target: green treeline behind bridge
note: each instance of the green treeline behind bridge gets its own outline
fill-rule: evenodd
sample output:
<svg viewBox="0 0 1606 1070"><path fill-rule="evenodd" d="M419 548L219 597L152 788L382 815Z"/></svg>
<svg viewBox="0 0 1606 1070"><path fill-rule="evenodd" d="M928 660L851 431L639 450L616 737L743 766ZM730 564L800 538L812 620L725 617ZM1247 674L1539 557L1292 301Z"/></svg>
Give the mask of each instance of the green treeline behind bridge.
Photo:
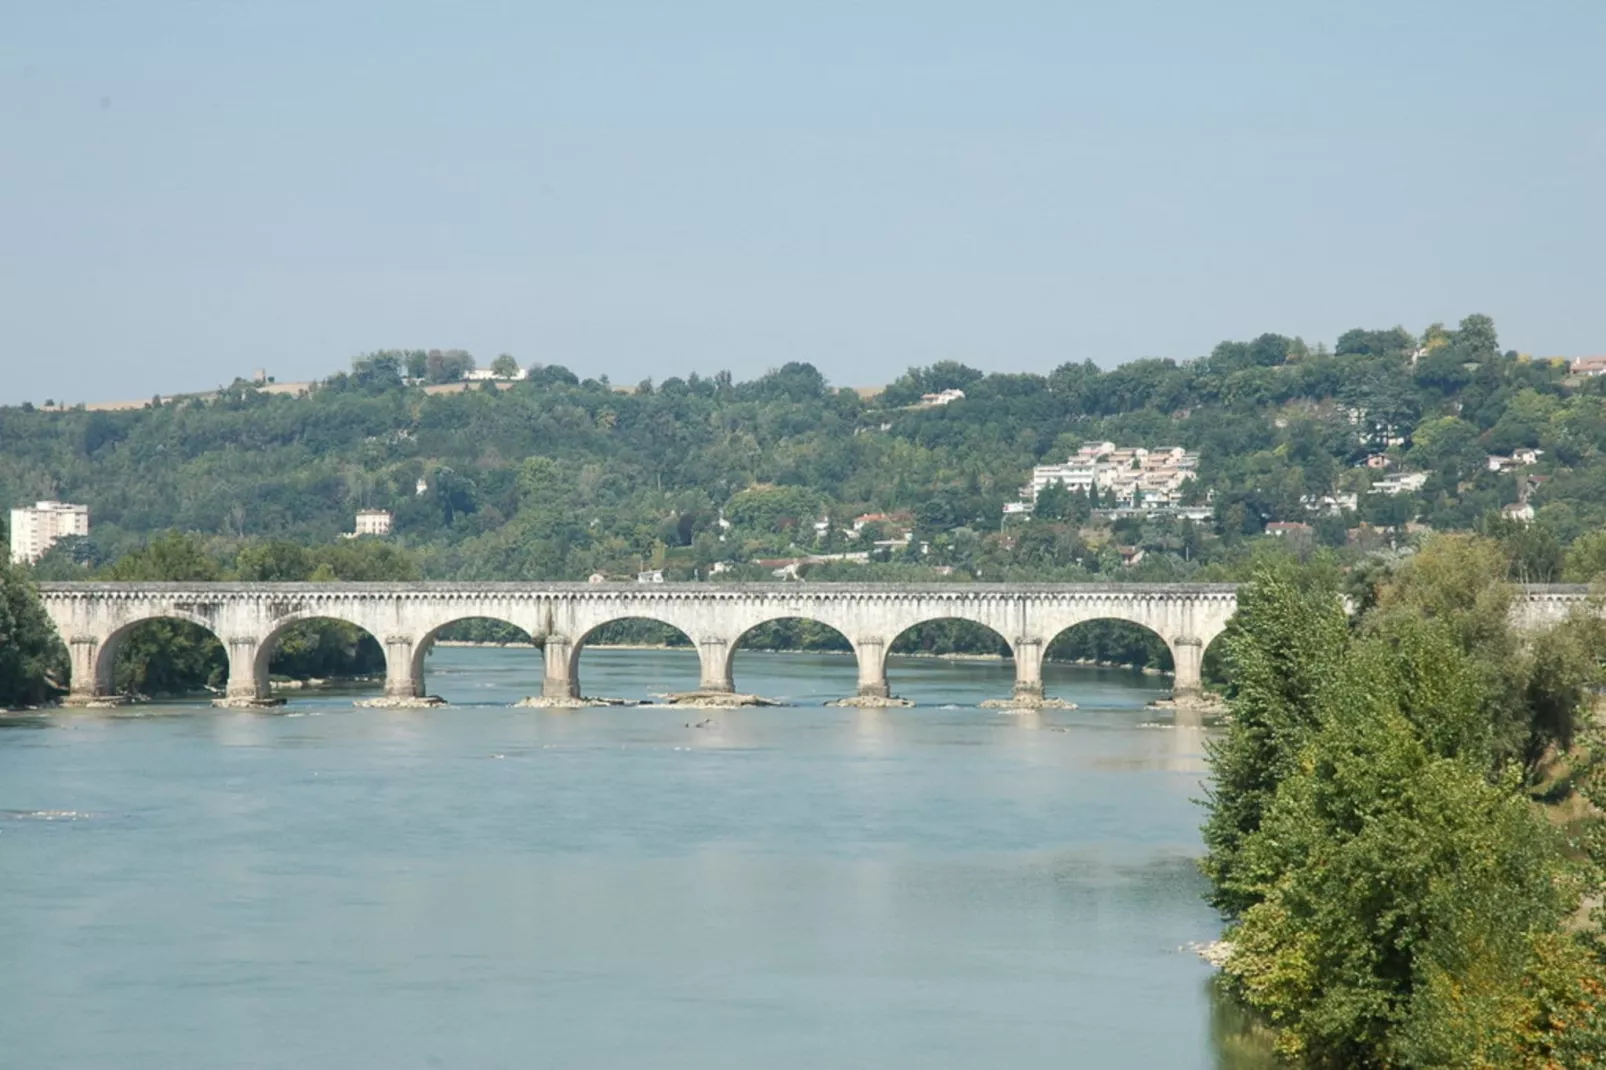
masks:
<svg viewBox="0 0 1606 1070"><path fill-rule="evenodd" d="M1239 578L1271 523L1308 524L1280 538L1301 556L1323 547L1356 560L1417 530L1495 530L1499 509L1523 501L1536 512L1521 546L1522 579L1554 582L1606 562L1606 542L1570 561L1569 548L1606 526L1606 377L1571 379L1565 364L1502 351L1490 320L1471 315L1456 328L1349 330L1330 347L1272 334L1222 345L1196 361L1138 360L1104 372L1090 363L1067 363L1047 374L986 373L952 362L912 370L871 397L831 387L811 365L793 363L748 382L691 374L621 390L554 365L533 367L525 380L434 395L403 382L407 353L372 353L301 398L264 394L245 382L208 397L120 412L0 410L0 500L13 505L49 497L88 504L94 522L89 540L67 540L35 568L39 579L85 578L170 529L194 534L225 570L244 545L272 540L323 547L351 529L357 509L390 510L394 536L424 577L446 579L629 579L648 568L670 579L769 579L768 559L862 552L869 561L803 564L808 578L1183 581ZM1199 476L1184 494L1211 517L1204 522L1090 515L1123 502L1054 495L1037 517L1003 514L1036 465L1064 460L1086 441L1196 450ZM1422 475L1421 485L1395 494L1369 491L1400 470ZM958 388L963 399L923 406L922 393ZM1491 469L1487 459L1525 450L1530 462Z"/></svg>

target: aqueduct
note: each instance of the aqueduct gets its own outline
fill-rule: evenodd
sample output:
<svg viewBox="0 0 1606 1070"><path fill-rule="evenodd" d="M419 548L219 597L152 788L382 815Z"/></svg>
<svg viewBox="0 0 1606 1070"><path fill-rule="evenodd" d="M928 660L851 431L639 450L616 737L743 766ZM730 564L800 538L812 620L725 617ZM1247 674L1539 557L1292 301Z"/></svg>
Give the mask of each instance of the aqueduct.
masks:
<svg viewBox="0 0 1606 1070"><path fill-rule="evenodd" d="M120 638L140 622L162 619L190 621L218 636L229 655L227 698L244 704L268 696L267 665L280 632L297 621L325 618L356 624L380 640L387 662L385 694L397 700L423 696L423 657L439 630L464 619L487 618L515 625L544 646L544 696L555 698L578 695L577 656L588 634L609 622L637 618L660 622L682 631L698 649L701 690L732 691L732 659L741 637L758 624L800 617L832 627L848 638L858 662L858 692L867 696L887 696L886 659L891 645L902 632L921 623L953 618L987 626L1004 638L1013 656L1019 697L1041 696L1043 651L1059 632L1085 621L1114 618L1151 628L1170 646L1176 669L1175 690L1182 698L1198 692L1203 650L1224 628L1236 608L1234 585L989 585L907 586L831 584L708 585L437 583L398 584L232 583L41 583L42 601L69 649L72 675L68 704L84 704L111 697L111 672Z"/></svg>
<svg viewBox="0 0 1606 1070"><path fill-rule="evenodd" d="M280 633L298 621L326 618L358 625L382 643L386 658L385 696L399 702L424 696L423 661L435 635L454 622L483 617L516 625L544 647L543 695L552 698L579 696L578 656L588 634L610 622L640 617L677 628L693 641L699 657L701 690L733 691L732 658L743 634L765 622L802 617L832 627L848 639L857 658L859 695L887 697L886 657L896 637L914 625L951 618L990 627L1005 640L1014 659L1016 698L1041 699L1043 653L1058 634L1082 622L1114 619L1150 628L1167 644L1174 660L1174 696L1183 703L1199 694L1204 649L1223 631L1236 609L1236 584L879 585L843 584L677 585L429 582L400 584L244 583L43 583L39 588L44 605L69 650L72 673L68 705L85 705L112 697L112 672L119 641L134 625L153 620L188 620L221 639L230 665L225 700L244 705L268 698L268 663ZM1520 625L1535 626L1559 619L1590 596L1582 586L1529 586L1513 609Z"/></svg>

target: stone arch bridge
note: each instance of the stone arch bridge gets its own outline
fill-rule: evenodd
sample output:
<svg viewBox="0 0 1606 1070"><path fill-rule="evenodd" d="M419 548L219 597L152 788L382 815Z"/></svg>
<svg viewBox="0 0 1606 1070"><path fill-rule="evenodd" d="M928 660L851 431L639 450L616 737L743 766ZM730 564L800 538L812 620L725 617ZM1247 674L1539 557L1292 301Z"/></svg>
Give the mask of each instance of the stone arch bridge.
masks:
<svg viewBox="0 0 1606 1070"><path fill-rule="evenodd" d="M833 627L849 640L857 659L860 696L887 697L886 655L899 634L921 623L958 618L988 627L1002 637L1013 655L1016 697L1026 702L1042 698L1042 660L1048 644L1064 630L1092 620L1121 620L1151 629L1168 645L1174 659L1174 695L1183 703L1199 694L1204 649L1223 631L1236 609L1236 584L881 585L851 584L677 585L431 582L398 584L250 583L40 583L41 601L69 650L72 676L67 704L85 705L112 697L112 669L119 643L133 626L154 619L196 623L219 638L228 654L227 701L244 705L268 698L268 664L282 631L301 620L332 619L361 627L382 643L386 659L385 697L401 702L424 697L423 662L435 636L449 624L485 617L517 626L544 647L543 695L553 699L579 696L578 657L587 637L606 623L646 618L678 629L694 643L699 656L701 690L732 692L732 660L744 634L760 624L799 617ZM1589 594L1583 587L1526 587L1515 610L1522 623L1536 625L1561 617Z"/></svg>

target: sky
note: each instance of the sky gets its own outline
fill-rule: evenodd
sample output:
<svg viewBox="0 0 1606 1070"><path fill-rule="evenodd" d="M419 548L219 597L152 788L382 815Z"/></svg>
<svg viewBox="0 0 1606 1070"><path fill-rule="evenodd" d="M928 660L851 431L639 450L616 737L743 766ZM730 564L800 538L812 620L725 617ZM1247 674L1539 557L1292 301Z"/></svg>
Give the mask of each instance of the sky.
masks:
<svg viewBox="0 0 1606 1070"><path fill-rule="evenodd" d="M323 377L376 348L467 348L484 364L500 352L622 382L725 369L744 379L791 360L811 361L837 385L881 385L912 366L953 359L987 369L1045 372L1066 361L1200 356L1219 341L1273 331L1331 343L1343 330L1494 316L1504 346L1541 355L1606 354L1606 5L1598 0L1106 0L720 2L315 0L0 0L0 403L117 400L213 387L262 368L281 381Z"/></svg>

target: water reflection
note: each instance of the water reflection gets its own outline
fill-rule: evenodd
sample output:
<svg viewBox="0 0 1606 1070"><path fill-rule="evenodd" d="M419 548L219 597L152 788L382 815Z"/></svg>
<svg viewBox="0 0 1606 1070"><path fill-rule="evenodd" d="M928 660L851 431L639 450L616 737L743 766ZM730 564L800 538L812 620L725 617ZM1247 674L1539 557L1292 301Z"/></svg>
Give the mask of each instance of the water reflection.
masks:
<svg viewBox="0 0 1606 1070"><path fill-rule="evenodd" d="M1218 1070L1288 1070L1287 1064L1277 1058L1269 1029L1227 991L1219 981L1213 979L1205 985L1210 1008L1210 1036Z"/></svg>

